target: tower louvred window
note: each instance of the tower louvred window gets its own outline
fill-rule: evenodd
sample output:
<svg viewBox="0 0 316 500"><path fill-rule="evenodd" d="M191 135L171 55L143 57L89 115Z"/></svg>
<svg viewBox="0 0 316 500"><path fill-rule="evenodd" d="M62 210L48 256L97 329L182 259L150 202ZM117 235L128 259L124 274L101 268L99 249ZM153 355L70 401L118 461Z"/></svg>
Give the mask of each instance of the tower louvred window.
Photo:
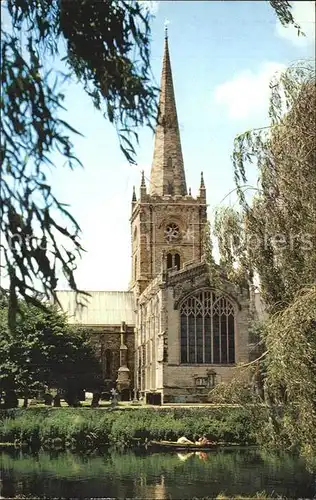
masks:
<svg viewBox="0 0 316 500"><path fill-rule="evenodd" d="M179 254L177 253L168 253L167 256L167 269L170 269L175 268L178 270L180 270L181 259Z"/></svg>
<svg viewBox="0 0 316 500"><path fill-rule="evenodd" d="M180 256L177 252L174 256L174 264L178 271L180 268Z"/></svg>
<svg viewBox="0 0 316 500"><path fill-rule="evenodd" d="M167 268L169 269L173 267L173 255L170 253L168 253L167 256Z"/></svg>

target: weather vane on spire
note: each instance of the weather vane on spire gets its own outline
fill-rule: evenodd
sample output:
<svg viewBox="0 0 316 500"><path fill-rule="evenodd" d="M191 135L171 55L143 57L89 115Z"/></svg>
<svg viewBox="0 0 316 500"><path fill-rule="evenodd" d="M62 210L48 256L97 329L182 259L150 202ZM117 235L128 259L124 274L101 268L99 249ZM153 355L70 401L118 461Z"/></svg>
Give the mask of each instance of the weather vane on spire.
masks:
<svg viewBox="0 0 316 500"><path fill-rule="evenodd" d="M165 38L168 38L168 26L170 22L168 19L165 19L164 26L165 34Z"/></svg>

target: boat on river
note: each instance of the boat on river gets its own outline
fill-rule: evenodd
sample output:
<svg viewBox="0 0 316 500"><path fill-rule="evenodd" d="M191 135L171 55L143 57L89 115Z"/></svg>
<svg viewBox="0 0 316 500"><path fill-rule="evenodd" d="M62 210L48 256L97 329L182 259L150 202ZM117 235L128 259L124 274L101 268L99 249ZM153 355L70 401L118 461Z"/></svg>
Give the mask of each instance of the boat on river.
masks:
<svg viewBox="0 0 316 500"><path fill-rule="evenodd" d="M166 449L176 451L184 450L197 451L209 451L218 448L219 444L217 443L212 443L204 445L201 445L193 443L179 443L175 441L150 441L147 446L157 449Z"/></svg>

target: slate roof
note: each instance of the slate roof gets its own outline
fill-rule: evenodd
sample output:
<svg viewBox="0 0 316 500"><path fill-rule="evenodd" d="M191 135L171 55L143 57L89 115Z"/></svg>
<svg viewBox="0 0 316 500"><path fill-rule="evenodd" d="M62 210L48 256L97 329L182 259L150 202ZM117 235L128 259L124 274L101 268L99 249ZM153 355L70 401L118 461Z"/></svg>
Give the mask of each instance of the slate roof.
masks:
<svg viewBox="0 0 316 500"><path fill-rule="evenodd" d="M58 291L57 295L63 310L68 314L69 319L69 323L73 324L90 325L120 325L123 320L129 326L135 326L134 300L133 292L121 291L86 291L91 295L86 297L80 296L80 300L86 304L85 308L76 305L76 294L72 291Z"/></svg>

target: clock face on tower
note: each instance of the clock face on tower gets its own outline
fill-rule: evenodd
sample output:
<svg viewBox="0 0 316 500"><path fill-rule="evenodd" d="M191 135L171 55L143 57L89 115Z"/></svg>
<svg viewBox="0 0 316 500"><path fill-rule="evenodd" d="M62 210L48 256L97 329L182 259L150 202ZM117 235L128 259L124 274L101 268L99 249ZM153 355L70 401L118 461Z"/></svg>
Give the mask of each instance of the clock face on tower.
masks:
<svg viewBox="0 0 316 500"><path fill-rule="evenodd" d="M168 243L174 242L178 240L180 236L180 230L179 226L175 223L171 223L167 225L164 231L164 235L165 239Z"/></svg>

